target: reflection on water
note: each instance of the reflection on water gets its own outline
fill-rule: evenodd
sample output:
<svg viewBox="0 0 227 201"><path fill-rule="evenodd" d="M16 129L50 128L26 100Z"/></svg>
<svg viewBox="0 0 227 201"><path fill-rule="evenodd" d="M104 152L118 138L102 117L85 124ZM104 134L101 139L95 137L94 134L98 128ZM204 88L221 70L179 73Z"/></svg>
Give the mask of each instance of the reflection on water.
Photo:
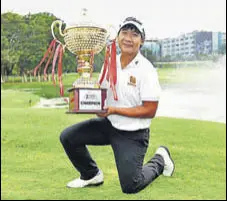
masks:
<svg viewBox="0 0 227 201"><path fill-rule="evenodd" d="M212 63L212 67L202 67L203 70L199 71L199 73L194 74L190 81L180 84L175 85L163 86L163 89L160 101L158 110L156 116L161 116L183 118L205 120L226 123L226 57L222 57L217 63Z"/></svg>

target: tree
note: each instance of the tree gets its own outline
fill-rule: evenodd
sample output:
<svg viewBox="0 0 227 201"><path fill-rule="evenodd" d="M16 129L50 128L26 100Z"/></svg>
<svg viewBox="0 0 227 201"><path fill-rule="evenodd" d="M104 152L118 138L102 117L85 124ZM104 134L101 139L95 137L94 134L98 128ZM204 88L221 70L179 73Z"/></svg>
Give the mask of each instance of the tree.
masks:
<svg viewBox="0 0 227 201"><path fill-rule="evenodd" d="M7 13L1 14L1 24L2 22L1 31L1 73L7 75L17 72L22 75L24 73L33 70L38 63L39 63L53 38L51 32L50 28L53 21L57 19L53 14L47 13L28 14L28 15L23 16L13 13L9 12ZM71 63L75 62L75 58L71 56L68 52L63 56L67 58L64 62L64 64L74 67ZM19 70L13 71L14 66Z"/></svg>

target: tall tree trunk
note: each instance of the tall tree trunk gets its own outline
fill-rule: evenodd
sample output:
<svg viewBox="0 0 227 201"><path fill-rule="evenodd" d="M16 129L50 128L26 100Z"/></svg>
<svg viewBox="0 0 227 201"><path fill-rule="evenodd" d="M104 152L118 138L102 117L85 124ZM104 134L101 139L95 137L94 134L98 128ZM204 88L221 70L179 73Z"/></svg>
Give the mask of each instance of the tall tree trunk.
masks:
<svg viewBox="0 0 227 201"><path fill-rule="evenodd" d="M30 82L32 82L32 74L30 72Z"/></svg>
<svg viewBox="0 0 227 201"><path fill-rule="evenodd" d="M23 74L24 77L24 81L27 82L27 77L26 73Z"/></svg>
<svg viewBox="0 0 227 201"><path fill-rule="evenodd" d="M2 75L1 76L1 83L5 83L4 82Z"/></svg>

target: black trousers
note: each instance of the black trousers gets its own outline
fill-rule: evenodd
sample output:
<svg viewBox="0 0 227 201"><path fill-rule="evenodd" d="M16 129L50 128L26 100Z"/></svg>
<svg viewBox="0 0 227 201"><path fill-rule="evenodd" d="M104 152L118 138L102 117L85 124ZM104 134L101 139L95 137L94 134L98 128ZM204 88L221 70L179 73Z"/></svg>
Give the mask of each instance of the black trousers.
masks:
<svg viewBox="0 0 227 201"><path fill-rule="evenodd" d="M60 140L69 158L76 169L80 172L81 178L86 180L95 176L99 170L95 162L92 158L86 146L87 145L111 145L114 153L117 168L122 191L125 193L136 193L143 189L161 174L162 174L164 167L164 159L159 155L154 155L144 166L143 164L149 141L149 128L135 131L125 131L119 130L113 127L107 118L95 118L71 126L65 129L60 136Z"/></svg>

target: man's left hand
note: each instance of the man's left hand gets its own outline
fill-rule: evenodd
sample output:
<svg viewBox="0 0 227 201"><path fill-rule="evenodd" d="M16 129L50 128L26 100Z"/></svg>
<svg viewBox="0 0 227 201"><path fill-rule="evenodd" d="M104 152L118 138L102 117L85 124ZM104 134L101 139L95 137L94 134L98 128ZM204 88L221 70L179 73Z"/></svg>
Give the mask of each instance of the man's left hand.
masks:
<svg viewBox="0 0 227 201"><path fill-rule="evenodd" d="M104 107L105 112L100 113L96 113L97 116L100 117L106 117L110 115L115 113L115 108L113 107Z"/></svg>

